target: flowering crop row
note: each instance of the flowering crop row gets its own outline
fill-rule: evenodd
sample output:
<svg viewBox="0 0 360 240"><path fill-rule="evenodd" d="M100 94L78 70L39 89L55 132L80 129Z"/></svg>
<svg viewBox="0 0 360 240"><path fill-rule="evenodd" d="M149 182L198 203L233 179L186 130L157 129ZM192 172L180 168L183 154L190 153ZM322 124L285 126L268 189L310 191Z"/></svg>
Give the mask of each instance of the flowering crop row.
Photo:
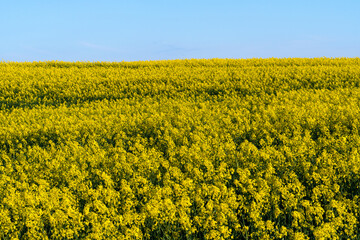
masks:
<svg viewBox="0 0 360 240"><path fill-rule="evenodd" d="M105 63L70 63L64 62L0 63L0 239L360 239L360 58L317 59L253 59L245 60L223 59Z"/></svg>

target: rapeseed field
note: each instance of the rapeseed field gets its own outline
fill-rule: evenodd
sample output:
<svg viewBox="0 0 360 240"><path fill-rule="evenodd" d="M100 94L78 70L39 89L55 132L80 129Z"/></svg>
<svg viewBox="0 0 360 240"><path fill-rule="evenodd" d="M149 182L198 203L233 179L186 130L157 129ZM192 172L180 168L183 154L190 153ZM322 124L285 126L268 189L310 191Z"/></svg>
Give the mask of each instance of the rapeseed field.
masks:
<svg viewBox="0 0 360 240"><path fill-rule="evenodd" d="M0 62L0 239L7 239L360 239L360 58L297 58L273 59L201 59L133 62Z"/></svg>

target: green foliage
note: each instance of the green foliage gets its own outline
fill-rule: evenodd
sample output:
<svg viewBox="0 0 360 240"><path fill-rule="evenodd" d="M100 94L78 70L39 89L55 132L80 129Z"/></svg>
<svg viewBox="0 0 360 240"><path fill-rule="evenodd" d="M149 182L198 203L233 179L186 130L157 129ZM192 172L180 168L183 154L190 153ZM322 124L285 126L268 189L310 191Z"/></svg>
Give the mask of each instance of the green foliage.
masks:
<svg viewBox="0 0 360 240"><path fill-rule="evenodd" d="M360 108L360 58L317 59L256 59L242 60L224 59L105 63L70 63L64 62L0 63L0 239L360 239L360 137L359 130Z"/></svg>

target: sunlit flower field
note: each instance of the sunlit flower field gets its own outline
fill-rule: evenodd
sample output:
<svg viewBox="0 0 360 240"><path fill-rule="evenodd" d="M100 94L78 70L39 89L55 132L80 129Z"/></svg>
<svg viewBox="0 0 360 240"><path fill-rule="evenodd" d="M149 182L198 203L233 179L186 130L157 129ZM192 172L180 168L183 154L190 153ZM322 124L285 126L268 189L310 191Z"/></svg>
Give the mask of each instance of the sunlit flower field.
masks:
<svg viewBox="0 0 360 240"><path fill-rule="evenodd" d="M360 239L360 58L297 58L272 59L202 59L130 62L0 62L0 239L6 239Z"/></svg>

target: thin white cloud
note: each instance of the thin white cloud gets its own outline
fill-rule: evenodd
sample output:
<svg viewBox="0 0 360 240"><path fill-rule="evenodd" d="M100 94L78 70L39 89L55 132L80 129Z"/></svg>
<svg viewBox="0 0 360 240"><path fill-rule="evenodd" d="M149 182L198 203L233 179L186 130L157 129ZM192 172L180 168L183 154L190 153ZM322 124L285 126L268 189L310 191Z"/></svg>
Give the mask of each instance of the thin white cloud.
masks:
<svg viewBox="0 0 360 240"><path fill-rule="evenodd" d="M163 41L161 42L155 42L154 45L155 45L157 49L155 52L156 53L164 53L179 52L183 52L183 53L187 52L191 52L199 50L198 48L192 48L184 47L179 45L173 44Z"/></svg>
<svg viewBox="0 0 360 240"><path fill-rule="evenodd" d="M112 51L117 51L117 49L103 45L95 44L89 42L81 41L80 44L81 46L97 50Z"/></svg>

